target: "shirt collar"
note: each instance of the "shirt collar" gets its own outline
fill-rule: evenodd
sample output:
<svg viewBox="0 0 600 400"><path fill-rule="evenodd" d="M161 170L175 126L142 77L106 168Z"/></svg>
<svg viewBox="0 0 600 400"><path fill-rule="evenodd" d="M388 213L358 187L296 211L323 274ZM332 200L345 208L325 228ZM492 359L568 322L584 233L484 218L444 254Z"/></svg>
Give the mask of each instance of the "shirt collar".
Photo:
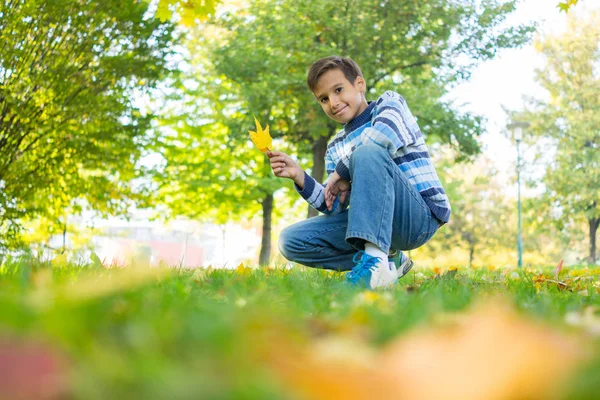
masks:
<svg viewBox="0 0 600 400"><path fill-rule="evenodd" d="M369 101L366 109L359 115L344 125L344 130L346 133L350 132L363 125L371 119L371 114L375 106L375 102Z"/></svg>

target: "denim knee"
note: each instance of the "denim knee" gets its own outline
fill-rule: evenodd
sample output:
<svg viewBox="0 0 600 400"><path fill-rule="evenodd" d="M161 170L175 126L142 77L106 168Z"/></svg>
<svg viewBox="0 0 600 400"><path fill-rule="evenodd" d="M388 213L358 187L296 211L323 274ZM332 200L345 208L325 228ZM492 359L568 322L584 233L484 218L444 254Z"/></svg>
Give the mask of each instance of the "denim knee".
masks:
<svg viewBox="0 0 600 400"><path fill-rule="evenodd" d="M300 245L299 241L293 232L293 225L288 227L284 228L280 234L278 242L278 246L281 253L287 260L293 261L294 254L297 254L300 249Z"/></svg>
<svg viewBox="0 0 600 400"><path fill-rule="evenodd" d="M351 157L351 162L354 163L367 159L367 160L378 159L382 157L389 157L386 149L379 145L372 143L368 143L360 146L353 151Z"/></svg>

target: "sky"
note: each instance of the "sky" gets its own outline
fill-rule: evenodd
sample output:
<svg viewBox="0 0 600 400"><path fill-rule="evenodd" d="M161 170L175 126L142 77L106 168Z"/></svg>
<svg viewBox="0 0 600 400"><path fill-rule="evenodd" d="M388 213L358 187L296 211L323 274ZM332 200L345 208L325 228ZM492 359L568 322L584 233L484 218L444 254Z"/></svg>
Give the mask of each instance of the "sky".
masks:
<svg viewBox="0 0 600 400"><path fill-rule="evenodd" d="M534 51L533 44L528 44L519 49L501 50L496 58L483 63L476 68L469 81L454 88L450 93L450 97L455 99L456 104L465 104L464 109L483 116L488 120L486 125L487 131L482 137L483 151L484 155L492 159L497 169L506 177L514 176L516 164L516 144L506 136L508 119L503 109L519 110L523 108L523 96L544 97L546 92L534 81L534 70L543 66L543 58ZM563 31L566 25L566 14L557 8L558 0L522 0L513 14L506 21L513 24L534 21L538 23L539 31L555 33ZM597 0L582 0L571 12L580 12L585 9L598 8L598 4L592 7L591 2L597 3ZM522 154L526 160L528 154Z"/></svg>

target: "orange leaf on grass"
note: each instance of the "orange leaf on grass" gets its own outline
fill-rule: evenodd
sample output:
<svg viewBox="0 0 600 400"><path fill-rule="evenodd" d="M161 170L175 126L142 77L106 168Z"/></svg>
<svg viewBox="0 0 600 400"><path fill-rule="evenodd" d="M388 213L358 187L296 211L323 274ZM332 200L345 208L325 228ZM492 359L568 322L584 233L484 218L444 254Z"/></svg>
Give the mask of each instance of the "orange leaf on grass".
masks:
<svg viewBox="0 0 600 400"><path fill-rule="evenodd" d="M264 131L260 124L255 117L256 131L249 131L250 137L253 142L261 152L265 152L272 147L272 139L269 133L269 127L267 124Z"/></svg>
<svg viewBox="0 0 600 400"><path fill-rule="evenodd" d="M382 351L381 368L394 376L402 389L402 398L419 399L501 400L506 399L547 399L560 398L560 390L585 356L579 339L538 323L516 312L503 300L487 302L473 308L465 314L457 315L455 324L437 329L425 328L417 329L393 342Z"/></svg>
<svg viewBox="0 0 600 400"><path fill-rule="evenodd" d="M268 341L267 353L274 374L300 399L325 400L343 398L347 400L372 400L456 399L467 400L549 399L560 398L560 391L586 356L582 349L581 338L567 335L550 327L539 324L515 311L501 300L487 302L454 316L441 326L422 326L398 337L382 348L373 347L363 339L332 335L310 340L306 345L285 339L285 335L279 335L280 342Z"/></svg>

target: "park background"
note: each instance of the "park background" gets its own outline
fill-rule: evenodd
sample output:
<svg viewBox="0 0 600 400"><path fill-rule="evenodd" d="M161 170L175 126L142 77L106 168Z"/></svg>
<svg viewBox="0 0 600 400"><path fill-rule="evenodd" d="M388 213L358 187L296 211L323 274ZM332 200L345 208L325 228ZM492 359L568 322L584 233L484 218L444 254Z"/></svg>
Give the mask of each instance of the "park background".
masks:
<svg viewBox="0 0 600 400"><path fill-rule="evenodd" d="M596 241L600 215L600 6L593 0L390 0L311 1L307 0L106 0L3 0L0 8L0 398L46 399L83 398L331 399L416 398L502 399L597 398L600 367L600 271ZM305 86L306 73L313 60L333 54L349 56L361 65L372 101L386 89L402 93L417 118L453 208L451 220L427 245L410 253L417 266L394 287L382 292L347 286L343 274L288 264L277 251L277 235L285 226L315 214L294 191L291 181L274 178L265 156L249 140L255 117L272 132L274 147L293 155L316 179L323 179L325 145L339 127L328 120ZM522 263L517 248L522 236Z"/></svg>
<svg viewBox="0 0 600 400"><path fill-rule="evenodd" d="M342 15L362 21L361 11L322 10L323 21L291 17L307 11L280 4L300 31L280 32L285 24L271 13L277 8L266 3L250 9L242 2L227 2L217 7L217 17L207 18L213 3L174 11L178 3L151 3L142 19L154 13L158 24L142 34L161 36L152 49L140 49L127 55L119 45L104 43L113 71L93 64L93 54L81 54L84 77L75 80L71 71L56 70L72 56L58 47L45 62L41 57L19 82L4 73L4 96L3 138L16 134L21 140L3 141L1 245L5 252L25 251L48 258L66 254L69 259L88 259L93 251L109 265L140 257L154 264L236 267L240 262L285 263L277 251L278 231L307 216L304 204L289 181L276 180L264 167L264 158L250 146L247 131L252 128L254 115L271 127L277 149L289 152L322 181L324 145L338 127L326 120L304 86L306 70L317 57L337 53L355 57L365 72L371 101L387 88L403 94L419 120L453 207L453 217L429 245L413 253L422 265L515 265L518 259L517 152L513 131L506 127L514 120L530 121L520 144L523 260L526 265L543 265L564 260L568 265L597 260L595 237L598 224L596 143L580 171L584 184L567 175L580 160L573 155L557 164L556 149L585 139L587 126L559 127L561 116L555 115L554 127L539 124L547 112L587 114L566 103L569 95L593 95L594 87L572 87L573 94L560 87L576 78L578 71L561 71L549 64L571 52L579 35L589 35L587 44L594 44L595 30L584 33L580 20L594 27L597 7L590 1L566 13L549 1L531 0L492 9L476 21L466 5L448 23L425 7L423 24L435 24L430 33L404 32L415 45L400 41L396 27L365 27L362 31L336 22ZM84 110L68 111L67 102L91 106L115 86L110 100L119 103L119 112L101 107L89 120L75 117ZM576 62L592 65L597 55L592 48ZM317 29L318 44L306 41L307 29ZM260 13L266 20L244 25L253 13ZM370 47L363 37L374 37L382 50ZM51 45L39 36L27 46ZM231 39L231 34L244 27L244 39ZM18 56L15 52L12 68L19 69ZM579 131L572 141L561 137ZM86 79L105 79L90 86ZM38 85L39 79L47 79L50 85ZM13 112L19 120L8 125ZM117 68L120 57L128 63Z"/></svg>

